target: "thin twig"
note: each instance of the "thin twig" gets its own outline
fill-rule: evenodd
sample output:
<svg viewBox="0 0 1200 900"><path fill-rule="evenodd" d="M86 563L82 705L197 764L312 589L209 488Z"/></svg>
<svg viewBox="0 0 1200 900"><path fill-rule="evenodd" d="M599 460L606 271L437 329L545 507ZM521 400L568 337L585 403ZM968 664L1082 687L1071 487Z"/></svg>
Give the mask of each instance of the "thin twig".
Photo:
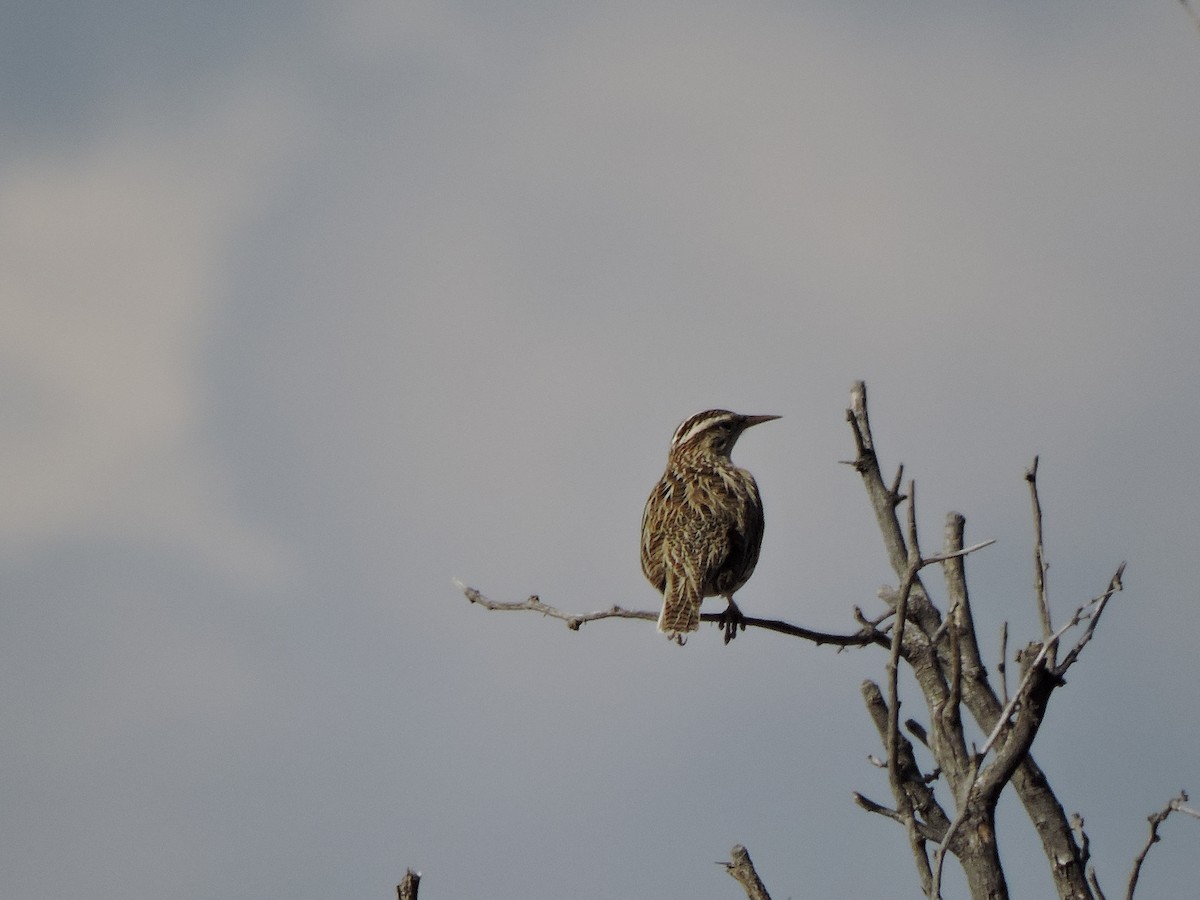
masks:
<svg viewBox="0 0 1200 900"><path fill-rule="evenodd" d="M1038 652L1026 667L1024 675L1016 691L1000 712L993 728L980 752L984 756L995 745L1018 704L1039 670L1048 658L1052 658L1053 650L1067 631L1088 619L1090 626L1060 665L1050 670L1059 679L1077 658L1084 645L1089 641L1104 607L1113 594L1122 589L1121 578L1125 566L1123 562L1118 568L1105 592L1081 605L1069 620L1042 643Z"/></svg>
<svg viewBox="0 0 1200 900"><path fill-rule="evenodd" d="M895 810L877 803L857 792L852 792L853 799L858 806L866 811L880 815L907 827L907 823L904 816ZM924 839L931 842L937 842L938 834L926 823L916 820L916 827Z"/></svg>
<svg viewBox="0 0 1200 900"><path fill-rule="evenodd" d="M904 470L904 464L900 463L897 468L890 490L893 504L898 505L906 499L906 496L900 493L900 486L902 482Z"/></svg>
<svg viewBox="0 0 1200 900"><path fill-rule="evenodd" d="M1002 703L1006 705L1008 701L1007 670L1007 652L1008 630L1008 621L1003 621L1001 629L999 663L998 661L997 670L1000 677L1002 696Z"/></svg>
<svg viewBox="0 0 1200 900"><path fill-rule="evenodd" d="M941 884L944 859L955 836L971 809L971 793L976 783L982 755L977 753L973 757L970 775L965 781L966 788L960 797L956 797L957 812L934 852L934 863L931 896L937 900L941 900Z"/></svg>
<svg viewBox="0 0 1200 900"><path fill-rule="evenodd" d="M542 602L536 594L522 601L508 602L491 600L478 590L466 585L458 579L453 579L454 584L470 602L494 611L531 611L565 622L569 629L578 631L583 623L612 618L635 619L657 621L659 613L651 611L629 610L616 605L608 609L589 613L568 613ZM876 645L889 646L890 642L887 636L875 628L874 624L861 620L862 628L857 632L849 634L826 633L809 629L779 620L742 616L741 625L801 638L819 646L825 644L842 647ZM700 620L719 623L723 621L721 613L703 613Z"/></svg>
<svg viewBox="0 0 1200 900"><path fill-rule="evenodd" d="M1085 646L1092 639L1100 618L1109 600L1114 594L1123 590L1123 575L1126 564L1123 560L1118 567L1104 593L1078 609L1069 624L1075 625L1086 619L1090 620L1087 629L1063 660L1055 669L1056 674L1061 677L1076 660ZM1084 610L1094 602L1095 609L1085 614Z"/></svg>
<svg viewBox="0 0 1200 900"><path fill-rule="evenodd" d="M453 579L454 585L465 595L469 602L494 611L520 611L524 610L538 612L548 617L564 621L570 630L578 630L583 623L608 618L623 618L657 620L659 614L649 611L628 610L616 605L606 610L583 614L567 613L542 602L537 595L532 595L525 600L513 602L495 601L488 598L476 589L466 585L458 579Z"/></svg>
<svg viewBox="0 0 1200 900"><path fill-rule="evenodd" d="M997 542L995 538L982 541L970 546L956 551L938 554L920 559L923 566L933 563L944 562L953 559L964 557L979 550L995 544Z"/></svg>
<svg viewBox="0 0 1200 900"><path fill-rule="evenodd" d="M1172 812L1179 812L1200 819L1200 812L1187 806L1189 798L1186 791L1181 791L1179 795L1168 802L1164 808L1152 814L1148 818L1150 828L1147 841L1135 859L1128 883L1125 900L1132 900L1138 881L1141 869L1151 847L1160 840L1158 829L1166 820Z"/></svg>
<svg viewBox="0 0 1200 900"><path fill-rule="evenodd" d="M1035 456L1031 467L1026 471L1025 478L1030 487L1034 526L1035 582L1035 591L1043 633L1043 641L1047 640L1053 631L1052 621L1047 598L1045 578L1048 567L1045 558L1043 535L1043 516L1037 488L1037 474L1039 457ZM1050 661L1053 665L1053 656Z"/></svg>

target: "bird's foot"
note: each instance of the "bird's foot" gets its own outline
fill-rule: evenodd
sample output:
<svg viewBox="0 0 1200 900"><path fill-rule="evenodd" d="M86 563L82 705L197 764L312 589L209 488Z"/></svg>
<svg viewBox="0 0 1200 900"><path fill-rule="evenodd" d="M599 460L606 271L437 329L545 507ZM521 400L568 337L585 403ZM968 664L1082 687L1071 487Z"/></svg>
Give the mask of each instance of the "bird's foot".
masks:
<svg viewBox="0 0 1200 900"><path fill-rule="evenodd" d="M721 613L718 621L722 628L725 644L727 644L737 636L737 631L745 629L744 617L739 608L732 598L727 598L728 607Z"/></svg>

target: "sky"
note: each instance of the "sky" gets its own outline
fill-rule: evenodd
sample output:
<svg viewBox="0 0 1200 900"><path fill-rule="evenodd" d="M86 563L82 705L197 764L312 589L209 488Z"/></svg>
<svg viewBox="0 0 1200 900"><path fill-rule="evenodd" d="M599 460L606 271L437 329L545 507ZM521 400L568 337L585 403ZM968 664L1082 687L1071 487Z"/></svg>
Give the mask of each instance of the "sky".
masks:
<svg viewBox="0 0 1200 900"><path fill-rule="evenodd" d="M819 629L853 631L852 607L879 612L878 587L894 582L857 475L844 412L854 380L866 380L883 467L915 479L922 543L936 550L948 511L966 515L968 541L997 540L967 564L982 646L994 666L1005 621L1013 649L1038 635L1026 469L1039 454L1052 612L1061 623L1127 560L1126 583L1051 709L1033 752L1066 809L1084 815L1102 885L1119 893L1154 810L1200 782L1197 661L1200 490L1192 476L1199 433L1200 33L1179 2L940 3L483 2L15 2L0 31L0 653L0 892L4 897L385 898L411 866L426 898L735 898L741 891L716 863L744 843L774 897L920 896L902 829L853 806L851 792L891 801L858 685L885 676L879 650L837 651L755 631L725 647L712 627L676 648L644 621L602 621L572 632L555 620L468 605L453 578L510 602L533 594L566 611L658 607L638 565L640 512L678 422L707 407L783 417L744 436L734 458L757 475L768 519L758 572L738 596L744 611ZM1197 822L1171 818L1144 867L1139 898L1193 895ZM1023 811L1005 795L999 839L1013 896L1049 896L1049 874ZM921 697L904 684L905 713L923 716Z"/></svg>

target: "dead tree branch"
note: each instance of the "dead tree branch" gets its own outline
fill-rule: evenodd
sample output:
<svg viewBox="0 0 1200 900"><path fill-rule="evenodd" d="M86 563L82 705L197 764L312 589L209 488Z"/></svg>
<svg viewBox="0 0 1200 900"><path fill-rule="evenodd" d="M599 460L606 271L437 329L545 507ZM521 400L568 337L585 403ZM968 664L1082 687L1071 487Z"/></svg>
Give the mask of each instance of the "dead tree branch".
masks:
<svg viewBox="0 0 1200 900"><path fill-rule="evenodd" d="M1123 589L1123 575L1126 564L1124 560L1118 567L1111 579L1107 588L1103 593L1077 609L1068 626L1073 627L1086 620L1089 624L1084 633L1054 670L1060 679L1078 658L1084 647L1091 641L1102 614L1112 596Z"/></svg>
<svg viewBox="0 0 1200 900"><path fill-rule="evenodd" d="M1092 890L1096 900L1107 900L1099 884L1094 865L1090 861L1090 840L1084 828L1084 819L1077 813L1072 813L1071 820L1073 830L1077 836L1080 849L1081 865L1085 866L1089 885Z"/></svg>
<svg viewBox="0 0 1200 900"><path fill-rule="evenodd" d="M930 786L933 778L924 774L917 763L911 742L901 734L896 736L894 762L888 761L889 782L895 777L900 784L908 812L908 818L900 811L886 810L859 794L855 795L864 809L886 815L909 828L910 819L924 841L940 842L950 823ZM862 682L861 691L870 717L886 747L890 743L891 710L878 685L869 680ZM920 867L920 858L914 848L914 858ZM925 856L923 848L919 852L921 857Z"/></svg>
<svg viewBox="0 0 1200 900"><path fill-rule="evenodd" d="M406 873L401 882L397 887L397 894L398 900L417 900L418 896L418 890L420 879L420 874L409 868Z"/></svg>
<svg viewBox="0 0 1200 900"><path fill-rule="evenodd" d="M565 622L569 630L578 631L584 623L612 618L635 619L657 621L659 612L630 610L615 605L609 609L588 613L567 613L542 602L536 594L522 601L508 602L491 600L478 590L454 578L453 583L471 603L493 611L531 611ZM860 631L847 634L826 633L809 629L779 620L744 616L741 623L743 628L757 628L807 640L817 645L829 645L841 647L865 646L873 644L889 646L890 638L877 628L879 622L870 622L860 617ZM722 613L703 613L701 621L722 624Z"/></svg>
<svg viewBox="0 0 1200 900"><path fill-rule="evenodd" d="M908 540L907 544L909 563L896 605L889 659L886 668L888 690L886 732L886 740L889 783L897 803L896 813L905 827L923 889L929 895L932 876L928 855L925 850L925 840L914 814L912 797L900 773L900 741L908 745L908 754L911 755L911 744L900 734L899 719L898 673L908 618L908 607L915 579L922 566L915 520L915 484L910 481L909 493Z"/></svg>
<svg viewBox="0 0 1200 900"><path fill-rule="evenodd" d="M1033 510L1034 529L1035 581L1035 593L1041 620L1044 641L1048 640L1053 630L1046 590L1045 578L1048 567L1045 558L1043 535L1043 516L1037 486L1037 472L1039 459L1036 455L1031 466L1026 472L1025 478L1029 485Z"/></svg>
<svg viewBox="0 0 1200 900"><path fill-rule="evenodd" d="M748 900L771 900L767 890L757 873L746 848L739 844L733 847L731 851L731 861L719 864L724 866L729 874L741 885L747 896Z"/></svg>
<svg viewBox="0 0 1200 900"><path fill-rule="evenodd" d="M903 599L905 616L915 627L893 628L893 648L912 669L930 714L929 746L957 804L953 820L939 830L931 871L918 859L918 872L928 896L937 896L943 854L951 851L963 866L973 896L1007 897L994 838L994 808L1000 792L1010 781L1040 836L1059 898L1066 900L1094 899L1069 820L1028 750L1042 723L1049 698L1094 632L1097 617L1120 584L1121 568L1098 601L1082 606L1060 633L1053 630L1045 584L1046 568L1035 466L1027 473L1034 508L1036 597L1043 634L1011 698L1001 675L1001 700L989 679L979 651L962 561L953 551L962 545L963 519L955 513L948 516L946 544L949 556L943 571L949 602L945 619L929 598L919 574L912 573L912 560L921 556L913 529L902 526L897 507L907 499L910 522L913 515L912 498L900 495L898 478L889 485L884 480L869 419L865 384L855 383L846 415L858 454L851 464L860 474L878 524L884 547L901 587L891 604L894 614ZM958 710L964 706L988 738L982 751L968 751ZM1086 620L1089 628L1059 663L1055 656L1064 634ZM1007 651L1007 626L1001 637L1002 664ZM897 794L897 814L904 818L905 804ZM890 729L883 745L890 749L894 729ZM890 777L899 764L889 760Z"/></svg>
<svg viewBox="0 0 1200 900"><path fill-rule="evenodd" d="M997 671L1001 684L1001 694L1002 702L1007 704L1009 698L1007 682L1007 655L1008 633L1008 623L1006 620L1002 625L1001 631L999 655L999 660L997 664Z"/></svg>
<svg viewBox="0 0 1200 900"><path fill-rule="evenodd" d="M1161 839L1158 833L1160 827L1173 812L1179 812L1200 819L1200 812L1186 805L1189 799L1187 792L1182 790L1179 795L1168 802L1166 806L1148 817L1149 827L1149 835L1145 844L1135 859L1129 878L1125 900L1133 900L1142 867L1152 846Z"/></svg>

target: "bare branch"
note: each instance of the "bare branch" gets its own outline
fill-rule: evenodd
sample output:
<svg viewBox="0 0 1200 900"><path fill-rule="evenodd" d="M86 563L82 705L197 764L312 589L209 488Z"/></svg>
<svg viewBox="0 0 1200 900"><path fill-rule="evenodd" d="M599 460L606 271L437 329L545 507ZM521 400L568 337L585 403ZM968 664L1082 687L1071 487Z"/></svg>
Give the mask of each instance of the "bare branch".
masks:
<svg viewBox="0 0 1200 900"><path fill-rule="evenodd" d="M1104 593L1088 601L1077 609L1070 620L1050 635L1049 639L1042 643L1036 654L1025 665L1023 677L1014 695L1002 708L988 737L978 754L985 756L999 741L1011 724L1010 719L1019 706L1028 706L1033 688L1039 679L1050 678L1056 683L1061 683L1062 675L1077 658L1083 647L1090 640L1104 606L1112 595L1121 589L1121 577L1125 564L1121 563ZM1053 667L1054 650L1065 633L1085 620L1089 621L1088 629L1059 665ZM1023 757L1036 734L1038 722L1028 730L1019 745L1006 747L1005 756ZM994 764L976 780L991 782L993 788L998 790L1008 778L999 779L999 773Z"/></svg>
<svg viewBox="0 0 1200 900"><path fill-rule="evenodd" d="M897 802L897 813L904 822L923 887L928 895L932 876L925 847L925 839L921 834L914 815L912 801L904 787L900 771L900 748L898 680L899 662L902 652L909 600L921 563L915 517L915 483L910 481L908 512L908 550L910 562L896 605L889 661L886 665L888 692L888 714L886 730L886 740L889 782Z"/></svg>
<svg viewBox="0 0 1200 900"><path fill-rule="evenodd" d="M902 825L908 826L903 815L895 810L881 805L857 792L852 792L854 803L866 811L874 813L890 819ZM924 822L917 820L916 825L922 836L927 841L934 842L938 841L938 834L934 829Z"/></svg>
<svg viewBox="0 0 1200 900"><path fill-rule="evenodd" d="M962 664L959 629L952 629L949 635L950 640L951 666L950 692L944 704L939 717L944 731L952 731L961 740L961 723L960 710L962 695Z"/></svg>
<svg viewBox="0 0 1200 900"><path fill-rule="evenodd" d="M875 813L903 824L903 818L894 810L888 807L883 806L871 800L858 792L853 792L852 795L855 803L863 809L869 812Z"/></svg>
<svg viewBox="0 0 1200 900"><path fill-rule="evenodd" d="M1084 647L1091 640L1105 607L1112 596L1123 589L1123 575L1126 564L1124 560L1118 567L1104 593L1085 604L1077 610L1069 624L1073 626L1087 619L1089 623L1085 632L1059 665L1054 670L1060 678L1076 660ZM1087 609L1094 605L1094 609Z"/></svg>
<svg viewBox="0 0 1200 900"><path fill-rule="evenodd" d="M1049 638L1053 629L1046 591L1045 577L1048 567L1045 559L1042 522L1043 518L1037 487L1037 474L1039 457L1035 456L1032 464L1025 474L1025 479L1030 487L1034 524L1035 590L1043 633L1043 642ZM1053 656L1050 663L1053 665Z"/></svg>
<svg viewBox="0 0 1200 900"><path fill-rule="evenodd" d="M869 712L888 752L887 767L890 788L898 805L892 818L904 825L923 889L928 896L932 875L924 843L930 839L914 813L914 806L920 804L927 821L938 816L942 822L946 821L915 761L911 743L899 733L898 722L899 704L895 682L898 637L894 637L892 662L888 666L889 684L889 700L885 700L878 686L868 680L863 683L862 690ZM897 635L903 630L903 608L906 602L906 590L898 606Z"/></svg>
<svg viewBox="0 0 1200 900"><path fill-rule="evenodd" d="M951 512L947 516L944 532L943 575L950 604L943 626L947 639L938 641L938 651L944 667L949 667L949 691L938 707L936 735L941 738L939 759L947 769L947 776L953 790L958 791L964 779L970 780L973 776L962 726L961 711L964 690L987 679L986 671L978 645L965 571L965 555L975 547L963 549L966 520L961 514Z"/></svg>
<svg viewBox="0 0 1200 900"><path fill-rule="evenodd" d="M1079 864L1085 867L1087 872L1087 881L1095 896L1095 900L1107 900L1099 884L1095 868L1090 862L1090 840L1084 828L1084 820L1080 814L1076 812L1071 815L1071 825L1078 838L1079 852Z"/></svg>
<svg viewBox="0 0 1200 900"><path fill-rule="evenodd" d="M951 512L947 517L944 542L947 549L944 576L951 605L944 624L948 639L940 645L943 656L948 652L950 667L950 692L940 709L935 734L939 736L942 752L938 758L949 768L947 780L955 794L956 814L934 851L933 862L932 896L940 900L945 859L968 818L978 821L981 815L991 816L990 798L984 799L974 794L983 755L975 752L968 754L961 719L964 667L968 672L968 680L973 682L986 677L976 635L964 565L965 552L952 552L962 547L965 530L965 516Z"/></svg>
<svg viewBox="0 0 1200 900"><path fill-rule="evenodd" d="M1023 739L1034 737L1054 680L1043 670L1035 691L1027 699L1033 714L1023 719L1020 740L1008 740L1002 749L1003 766L989 768L999 787L1011 780L1020 801L1038 830L1059 897L1074 900L1092 896L1083 867L1077 864L1077 847L1067 817ZM940 763L954 763L955 771L946 770L947 782L959 797L972 782L970 752L956 760L957 741L939 744L947 723L940 716L954 689L955 672L940 611L932 604L918 574L909 590L907 617L917 627L903 629L903 658L910 664L932 715L931 746ZM889 486L884 483L868 417L866 387L858 381L852 387L846 419L852 429L857 456L852 465L861 476L880 531L888 560L900 584L907 581L911 559L904 529L897 515L900 480ZM991 685L981 659L976 669L963 629L966 621L959 621L961 671L959 675L962 704L986 733L1002 721L1010 722L1013 710L1008 695L1001 700ZM990 835L994 822L971 815L951 843L950 852L968 856L962 859L968 877L983 894L1003 885L994 840L988 839L978 846L964 844L966 834ZM877 698L884 725L876 724L885 747L889 745L886 704L881 694ZM981 808L994 801L995 796L981 794L977 785L974 805ZM917 862L924 888L932 887L932 872ZM891 590L885 599L894 614L901 592ZM951 610L956 616L960 611L951 584ZM1007 654L1007 636L1002 640L1002 665ZM997 886L989 877L994 871L1001 879Z"/></svg>
<svg viewBox="0 0 1200 900"><path fill-rule="evenodd" d="M606 610L583 614L566 613L541 601L537 595L532 595L523 601L509 602L491 600L476 589L466 585L458 579L452 579L455 585L471 603L478 604L486 609L496 611L520 611L524 610L538 612L548 617L564 621L570 630L578 630L583 623L608 618L626 618L656 621L659 615L653 612L628 610L616 605Z"/></svg>
<svg viewBox="0 0 1200 900"><path fill-rule="evenodd" d="M1189 798L1186 791L1181 791L1179 795L1168 802L1166 806L1148 817L1150 829L1147 841L1135 859L1128 883L1125 900L1132 900L1138 881L1141 869L1151 847L1160 840L1158 832L1159 828L1166 820L1172 812L1179 812L1200 819L1200 812L1187 806Z"/></svg>
<svg viewBox="0 0 1200 900"><path fill-rule="evenodd" d="M970 553L994 543L994 539L963 548L966 520L961 514L952 512L947 515L944 533L944 544L946 551L942 554L943 574L947 588L950 607L946 620L954 625L961 641L961 656L957 658L971 676L982 676L985 669L975 633L975 626L965 574L965 559Z"/></svg>
<svg viewBox="0 0 1200 900"><path fill-rule="evenodd" d="M536 594L522 601L508 602L491 600L478 590L466 585L458 579L453 579L454 584L470 602L493 611L531 611L565 622L569 629L578 631L583 623L612 618L634 619L658 621L659 612L630 610L615 605L609 609L588 613L567 613L542 602ZM844 647L875 645L890 646L889 638L875 627L879 623L871 623L860 617L861 630L850 634L840 634L820 632L778 620L743 616L741 625L775 632L807 640L817 645L830 645ZM721 624L722 613L703 613L700 620Z"/></svg>
<svg viewBox="0 0 1200 900"><path fill-rule="evenodd" d="M1008 621L1002 623L1001 631L999 659L997 666L997 671L1000 677L1002 693L1002 703L1007 704L1009 699L1007 681L1007 653L1008 631Z"/></svg>
<svg viewBox="0 0 1200 900"><path fill-rule="evenodd" d="M907 498L906 495L900 493L900 486L903 479L904 467L903 463L898 465L897 470L890 488L893 504L897 506Z"/></svg>
<svg viewBox="0 0 1200 900"><path fill-rule="evenodd" d="M418 896L418 890L420 879L420 874L409 868L400 884L397 887L397 894L398 900L417 900Z"/></svg>
<svg viewBox="0 0 1200 900"><path fill-rule="evenodd" d="M747 896L748 900L770 900L770 896L757 873L746 848L740 844L734 846L731 851L731 861L719 864L725 866L727 872L741 885Z"/></svg>
<svg viewBox="0 0 1200 900"><path fill-rule="evenodd" d="M973 760L971 774L966 783L966 788L956 800L957 813L944 834L934 853L934 862L931 897L941 900L941 888L942 874L945 857L958 831L971 811L971 792L974 788L982 755L976 754Z"/></svg>
<svg viewBox="0 0 1200 900"><path fill-rule="evenodd" d="M946 552L928 557L922 558L922 565L947 561L961 558L996 543L996 539L992 538L977 543L969 547L951 552Z"/></svg>
<svg viewBox="0 0 1200 900"><path fill-rule="evenodd" d="M889 642L886 635L872 628L865 628L850 634L839 634L816 631L775 619L765 619L743 615L739 623L741 627L754 627L807 640L818 646L826 644L841 647L867 646L872 644L887 646ZM704 613L700 616L702 621L722 623L722 613ZM652 616L657 621L657 612Z"/></svg>
<svg viewBox="0 0 1200 900"><path fill-rule="evenodd" d="M928 823L929 840L938 841L949 823L949 819L939 804L930 785L935 777L924 775L917 764L911 742L900 735L897 748L898 769L905 791L924 823ZM888 706L878 685L869 679L861 684L861 691L870 717L882 742L886 744L888 723L890 716ZM882 768L888 768L885 762Z"/></svg>
<svg viewBox="0 0 1200 900"><path fill-rule="evenodd" d="M896 517L895 511L899 501L899 471L896 482L890 489L883 480L870 426L865 382L859 381L852 386L850 407L846 412L846 417L852 429L856 445L857 457L853 464L862 477L878 522L892 568L898 577L902 577L908 566L908 550L904 542L903 532Z"/></svg>
<svg viewBox="0 0 1200 900"><path fill-rule="evenodd" d="M1030 688L1036 677L1045 672L1044 664L1051 647L1055 646L1063 633L1073 626L1069 623L1052 635L1050 640L1041 645L1038 652L1025 668L1024 674L1016 692L1000 712L993 728L979 753L984 756L997 744L1001 736L1010 724L1010 720L1019 705L1027 699Z"/></svg>

